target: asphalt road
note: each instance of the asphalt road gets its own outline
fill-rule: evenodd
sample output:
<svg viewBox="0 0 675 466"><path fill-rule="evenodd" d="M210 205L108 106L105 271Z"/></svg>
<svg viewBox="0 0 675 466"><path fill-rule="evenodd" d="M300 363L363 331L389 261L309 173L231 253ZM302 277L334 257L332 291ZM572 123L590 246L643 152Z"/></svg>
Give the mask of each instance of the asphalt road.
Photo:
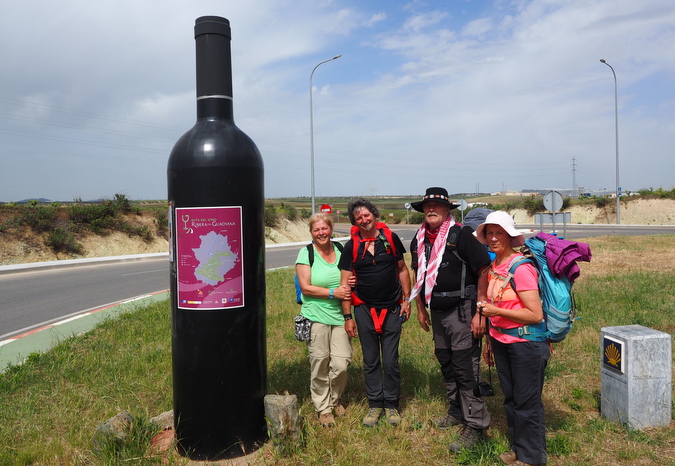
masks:
<svg viewBox="0 0 675 466"><path fill-rule="evenodd" d="M169 289L169 269L167 257L127 262L110 262L62 268L40 268L0 275L0 294L2 301L0 308L0 341L10 337L59 320L133 297L157 291Z"/></svg>
<svg viewBox="0 0 675 466"><path fill-rule="evenodd" d="M63 319L139 296L169 289L168 258L157 258L123 262L90 263L86 265L65 268L31 269L25 271L0 274L0 294L2 301L0 308L0 341ZM638 235L675 234L675 226L660 227L648 226L582 225L567 225L565 233L566 239L577 239L605 235ZM283 247L268 247L266 251L266 268L271 269L293 265L300 245L295 245ZM407 249L417 227L405 225L395 225L391 228L398 233ZM534 235L538 230L538 225L518 225L520 229L526 231L526 236ZM349 226L339 225L335 228L336 236L348 236ZM558 231L562 236L563 226L559 225Z"/></svg>

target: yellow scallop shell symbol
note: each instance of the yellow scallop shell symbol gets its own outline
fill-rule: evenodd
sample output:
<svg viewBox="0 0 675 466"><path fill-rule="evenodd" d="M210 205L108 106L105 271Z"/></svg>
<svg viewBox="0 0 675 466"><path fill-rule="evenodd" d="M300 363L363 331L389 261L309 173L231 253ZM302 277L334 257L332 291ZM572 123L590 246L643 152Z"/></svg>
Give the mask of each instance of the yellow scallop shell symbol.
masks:
<svg viewBox="0 0 675 466"><path fill-rule="evenodd" d="M614 366L619 367L619 363L621 360L621 356L619 351L613 343L606 347L605 352L605 356L607 357L608 363Z"/></svg>

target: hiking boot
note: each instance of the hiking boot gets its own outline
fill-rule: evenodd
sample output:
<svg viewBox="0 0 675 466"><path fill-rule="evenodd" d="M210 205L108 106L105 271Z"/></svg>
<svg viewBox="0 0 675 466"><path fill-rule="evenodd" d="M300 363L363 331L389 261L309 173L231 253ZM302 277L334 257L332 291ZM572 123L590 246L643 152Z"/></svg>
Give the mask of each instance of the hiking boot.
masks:
<svg viewBox="0 0 675 466"><path fill-rule="evenodd" d="M329 413L320 414L319 417L320 422L323 427L333 427L335 422L334 419L333 414L329 412Z"/></svg>
<svg viewBox="0 0 675 466"><path fill-rule="evenodd" d="M340 403L338 403L334 408L334 412L335 416L339 417L343 416L346 412L346 407Z"/></svg>
<svg viewBox="0 0 675 466"><path fill-rule="evenodd" d="M546 463L533 464L527 463L522 462L518 460L514 461L516 462L510 463L514 466L546 466Z"/></svg>
<svg viewBox="0 0 675 466"><path fill-rule="evenodd" d="M383 412L383 408L370 408L368 413L363 419L363 424L368 427L373 427L377 425L380 418Z"/></svg>
<svg viewBox="0 0 675 466"><path fill-rule="evenodd" d="M455 453L459 453L463 449L472 447L476 444L483 439L483 431L481 430L471 428L465 425L462 430L458 439L450 445L450 450Z"/></svg>
<svg viewBox="0 0 675 466"><path fill-rule="evenodd" d="M390 425L395 426L399 425L401 421L401 417L397 409L393 408L385 408L385 414L386 420Z"/></svg>
<svg viewBox="0 0 675 466"><path fill-rule="evenodd" d="M505 464L513 464L517 461L517 457L516 453L512 450L503 453L499 455L499 459Z"/></svg>
<svg viewBox="0 0 675 466"><path fill-rule="evenodd" d="M448 413L444 416L432 420L432 424L437 428L442 429L462 424L463 423L452 415Z"/></svg>

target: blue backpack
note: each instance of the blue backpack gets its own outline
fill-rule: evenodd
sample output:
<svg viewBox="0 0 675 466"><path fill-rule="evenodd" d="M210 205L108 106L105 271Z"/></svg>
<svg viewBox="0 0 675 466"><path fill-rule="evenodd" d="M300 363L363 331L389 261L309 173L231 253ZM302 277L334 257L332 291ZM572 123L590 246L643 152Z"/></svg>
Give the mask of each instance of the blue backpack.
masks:
<svg viewBox="0 0 675 466"><path fill-rule="evenodd" d="M544 320L541 324L524 326L511 329L497 329L502 333L533 341L544 341L548 340L554 343L562 342L571 329L577 313L570 282L565 276L558 277L550 269L545 253L546 243L542 238L533 237L526 240L525 244L531 252L532 257L526 256L516 256L509 266L508 277L502 277L504 281L503 287L510 282L512 289L516 291L515 283L513 278L516 268L521 264L532 263L538 272L538 286L544 314Z"/></svg>
<svg viewBox="0 0 675 466"><path fill-rule="evenodd" d="M296 298L296 303L302 305L302 293L297 274L295 276ZM311 243L306 246L308 253L308 257L310 269L313 265L314 261L314 249L312 243ZM331 241L334 246L342 253L344 247L342 243L335 241Z"/></svg>

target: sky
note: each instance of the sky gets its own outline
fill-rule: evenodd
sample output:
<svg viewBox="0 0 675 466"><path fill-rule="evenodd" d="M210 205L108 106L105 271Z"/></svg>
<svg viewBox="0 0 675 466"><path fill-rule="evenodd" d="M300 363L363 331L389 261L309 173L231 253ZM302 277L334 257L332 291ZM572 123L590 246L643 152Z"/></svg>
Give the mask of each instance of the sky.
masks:
<svg viewBox="0 0 675 466"><path fill-rule="evenodd" d="M235 124L256 142L265 164L265 197L311 196L310 119L310 75L316 64L340 54L341 58L319 65L312 77L316 196L422 195L429 186L444 186L451 194L583 187L589 190L615 190L617 166L615 108L618 112L619 185L626 191L675 187L675 3L671 0L409 0L173 0L27 1L4 3L0 20L0 202L39 198L62 201L113 198L118 192L133 200L167 199L166 165L173 145L196 121L194 21L202 15L223 16L231 21ZM604 59L616 72L617 107L613 70L599 60Z"/></svg>

